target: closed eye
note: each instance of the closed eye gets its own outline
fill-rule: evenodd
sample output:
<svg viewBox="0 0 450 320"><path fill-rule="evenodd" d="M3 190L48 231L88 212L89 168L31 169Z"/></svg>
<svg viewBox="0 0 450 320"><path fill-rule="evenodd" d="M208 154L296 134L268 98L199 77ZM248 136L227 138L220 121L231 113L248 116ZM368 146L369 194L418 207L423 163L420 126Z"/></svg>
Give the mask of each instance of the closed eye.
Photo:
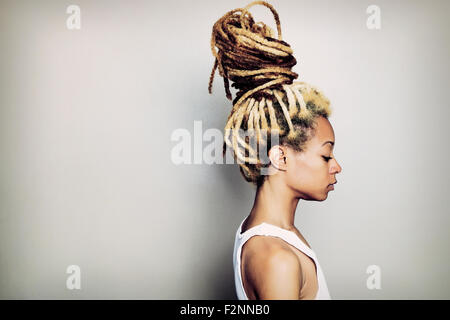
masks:
<svg viewBox="0 0 450 320"><path fill-rule="evenodd" d="M327 163L331 158L332 160L332 157L330 157L322 156Z"/></svg>

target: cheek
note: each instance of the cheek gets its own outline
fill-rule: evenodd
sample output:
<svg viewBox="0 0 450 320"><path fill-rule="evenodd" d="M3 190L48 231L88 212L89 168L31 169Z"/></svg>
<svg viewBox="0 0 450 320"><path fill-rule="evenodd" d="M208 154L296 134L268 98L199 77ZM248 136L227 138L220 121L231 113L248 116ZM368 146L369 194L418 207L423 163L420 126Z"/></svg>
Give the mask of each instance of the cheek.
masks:
<svg viewBox="0 0 450 320"><path fill-rule="evenodd" d="M306 188L310 188L323 187L324 184L327 184L328 178L328 166L326 162L320 159L306 159L302 160L298 160L292 164L292 167L288 167L291 173L289 176L289 180L294 184Z"/></svg>

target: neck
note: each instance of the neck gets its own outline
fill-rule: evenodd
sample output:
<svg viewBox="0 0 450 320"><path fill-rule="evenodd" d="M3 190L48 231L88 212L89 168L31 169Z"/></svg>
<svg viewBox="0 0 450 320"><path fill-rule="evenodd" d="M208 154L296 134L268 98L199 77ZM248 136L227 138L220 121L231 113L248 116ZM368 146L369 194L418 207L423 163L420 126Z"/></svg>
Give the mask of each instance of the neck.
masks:
<svg viewBox="0 0 450 320"><path fill-rule="evenodd" d="M295 219L295 214L299 199L293 193L285 184L275 180L267 179L263 185L257 189L254 204L248 219L256 224L263 222L265 222L290 230L295 229L294 221Z"/></svg>

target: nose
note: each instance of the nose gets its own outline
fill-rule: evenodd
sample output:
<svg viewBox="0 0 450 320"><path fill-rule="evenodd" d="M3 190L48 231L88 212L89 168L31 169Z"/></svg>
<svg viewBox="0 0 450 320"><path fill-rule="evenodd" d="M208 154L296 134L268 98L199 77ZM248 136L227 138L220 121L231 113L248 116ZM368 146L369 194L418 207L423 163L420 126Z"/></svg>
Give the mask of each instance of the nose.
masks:
<svg viewBox="0 0 450 320"><path fill-rule="evenodd" d="M331 169L333 170L331 171L335 174L336 173L340 173L342 171L342 167L339 164L335 158L334 157L335 162Z"/></svg>

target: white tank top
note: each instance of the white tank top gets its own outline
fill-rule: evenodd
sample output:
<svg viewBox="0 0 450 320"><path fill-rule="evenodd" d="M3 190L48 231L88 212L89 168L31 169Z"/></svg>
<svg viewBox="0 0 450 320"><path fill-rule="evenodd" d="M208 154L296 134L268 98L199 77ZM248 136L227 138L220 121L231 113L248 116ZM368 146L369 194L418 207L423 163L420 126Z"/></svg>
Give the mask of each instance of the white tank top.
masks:
<svg viewBox="0 0 450 320"><path fill-rule="evenodd" d="M243 233L241 233L244 220L241 223L236 233L235 240L233 258L233 262L235 283L236 293L239 300L249 300L245 292L241 275L241 253L242 247L247 240L256 235L274 236L282 239L307 255L313 260L316 266L318 285L318 290L315 299L320 300L331 299L325 279L322 271L315 254L312 249L307 246L297 235L296 233L268 223L262 223L247 230Z"/></svg>

